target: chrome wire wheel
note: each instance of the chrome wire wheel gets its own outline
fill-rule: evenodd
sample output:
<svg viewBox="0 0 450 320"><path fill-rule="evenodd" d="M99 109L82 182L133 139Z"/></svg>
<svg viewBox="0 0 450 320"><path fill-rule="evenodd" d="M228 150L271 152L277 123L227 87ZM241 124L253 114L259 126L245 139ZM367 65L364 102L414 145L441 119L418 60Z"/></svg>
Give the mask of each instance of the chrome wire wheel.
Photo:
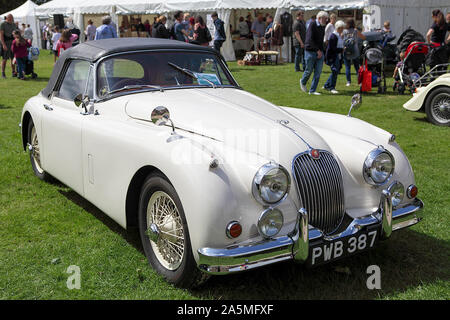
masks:
<svg viewBox="0 0 450 320"><path fill-rule="evenodd" d="M149 200L147 208L147 225L148 229L147 233L149 236L151 246L156 257L162 266L171 271L175 270L180 266L184 256L185 251L184 238L184 231L181 217L174 201L168 194L162 191L157 191L152 194Z"/></svg>
<svg viewBox="0 0 450 320"><path fill-rule="evenodd" d="M450 96L445 93L441 93L434 97L434 98L432 102L431 109L431 113L434 119L441 124L449 124L450 122Z"/></svg>
<svg viewBox="0 0 450 320"><path fill-rule="evenodd" d="M38 171L41 175L44 171L41 166L40 157L40 152L39 143L36 131L34 126L33 125L31 132L31 137L30 141L31 145L31 151L30 149L32 159L35 165L37 171Z"/></svg>

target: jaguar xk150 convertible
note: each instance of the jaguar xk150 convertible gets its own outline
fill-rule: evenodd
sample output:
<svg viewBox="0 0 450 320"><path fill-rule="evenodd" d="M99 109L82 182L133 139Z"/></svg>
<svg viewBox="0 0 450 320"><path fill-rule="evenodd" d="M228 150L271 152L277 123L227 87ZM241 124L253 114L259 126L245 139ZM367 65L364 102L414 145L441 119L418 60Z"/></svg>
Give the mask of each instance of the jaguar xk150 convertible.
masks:
<svg viewBox="0 0 450 320"><path fill-rule="evenodd" d="M424 204L416 196L418 191L409 161L391 134L358 119L349 116L276 106L243 90L236 82L221 55L212 49L169 40L132 38L101 40L81 44L63 53L57 62L47 86L36 96L27 101L23 109L21 122L23 146L30 154L31 165L37 177L44 180L54 177L92 203L125 228L138 227L144 251L152 267L170 282L183 287L196 286L211 275L229 274L288 260L316 266L355 254L376 246L379 241L389 238L392 232L415 224L421 220L417 214ZM359 106L359 95L354 95L352 108Z"/></svg>

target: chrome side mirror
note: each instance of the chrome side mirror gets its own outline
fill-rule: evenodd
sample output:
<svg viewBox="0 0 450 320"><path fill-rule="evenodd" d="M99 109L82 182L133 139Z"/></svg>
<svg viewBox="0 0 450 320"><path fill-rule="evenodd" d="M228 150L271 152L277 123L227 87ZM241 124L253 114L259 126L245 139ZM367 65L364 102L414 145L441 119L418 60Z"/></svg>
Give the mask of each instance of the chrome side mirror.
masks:
<svg viewBox="0 0 450 320"><path fill-rule="evenodd" d="M159 126L163 126L169 123L169 121L172 128L172 134L176 133L175 132L175 128L173 122L170 118L170 113L168 109L163 106L159 106L154 109L153 110L151 114L151 120L155 125Z"/></svg>
<svg viewBox="0 0 450 320"><path fill-rule="evenodd" d="M351 114L352 110L356 110L361 106L362 102L362 97L359 93L354 95L353 95L350 108L348 113L348 117L351 117Z"/></svg>
<svg viewBox="0 0 450 320"><path fill-rule="evenodd" d="M74 102L77 107L81 107L84 108L84 114L88 114L87 106L89 105L90 100L88 96L87 95L83 96L82 94L79 94L74 98Z"/></svg>

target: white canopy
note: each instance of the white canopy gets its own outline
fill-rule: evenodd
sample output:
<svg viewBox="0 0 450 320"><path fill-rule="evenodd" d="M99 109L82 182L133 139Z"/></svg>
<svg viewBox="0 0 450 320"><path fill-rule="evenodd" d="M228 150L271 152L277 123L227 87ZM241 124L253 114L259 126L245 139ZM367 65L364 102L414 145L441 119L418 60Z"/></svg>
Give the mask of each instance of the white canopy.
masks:
<svg viewBox="0 0 450 320"><path fill-rule="evenodd" d="M118 25L117 15L138 14L154 14L174 12L178 10L189 12L208 12L217 11L220 18L225 21L225 25L229 25L231 9L277 9L276 15L293 9L320 10L365 9L364 26L368 28L381 27L384 20L390 20L393 32L398 36L409 26L424 34L431 25L431 10L440 8L444 12L450 11L450 0L322 0L168 0L164 1L158 0L79 0L75 1L59 0L54 0L39 6L36 10L36 15L42 17L49 17L55 14L73 15L74 21L80 28L84 27L83 14L110 14L114 22ZM230 34L227 34L227 39L222 48L222 54L228 60L234 60L235 58Z"/></svg>
<svg viewBox="0 0 450 320"><path fill-rule="evenodd" d="M39 37L39 30L35 13L35 8L39 7L33 2L34 1L29 0L24 3L24 4L17 8L9 12L1 14L0 16L3 20L3 17L12 14L15 22L19 22L19 24L29 24L32 29L33 33L33 45L37 46L39 45L38 41Z"/></svg>

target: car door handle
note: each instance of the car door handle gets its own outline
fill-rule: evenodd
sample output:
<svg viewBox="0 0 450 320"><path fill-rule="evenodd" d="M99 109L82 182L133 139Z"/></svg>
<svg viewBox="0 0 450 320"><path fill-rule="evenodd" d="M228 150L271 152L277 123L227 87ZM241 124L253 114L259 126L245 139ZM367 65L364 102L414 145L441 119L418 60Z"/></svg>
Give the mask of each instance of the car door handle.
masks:
<svg viewBox="0 0 450 320"><path fill-rule="evenodd" d="M44 104L44 108L49 111L52 111L54 109L52 107L46 104Z"/></svg>

